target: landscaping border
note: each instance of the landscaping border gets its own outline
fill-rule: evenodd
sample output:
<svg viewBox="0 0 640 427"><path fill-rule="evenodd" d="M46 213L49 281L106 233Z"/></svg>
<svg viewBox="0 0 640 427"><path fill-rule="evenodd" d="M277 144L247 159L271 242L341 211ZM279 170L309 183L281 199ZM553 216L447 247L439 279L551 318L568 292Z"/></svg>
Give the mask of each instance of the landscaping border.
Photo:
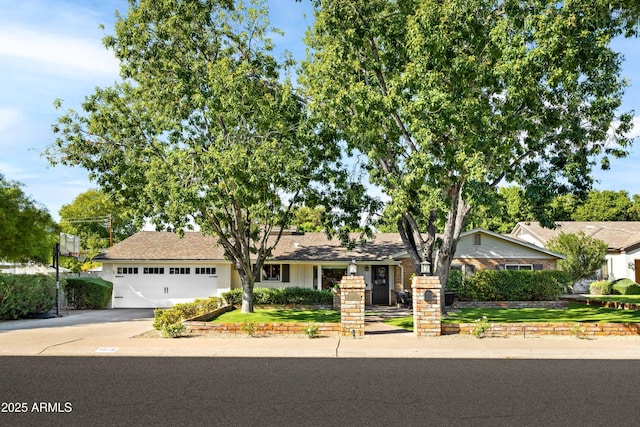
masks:
<svg viewBox="0 0 640 427"><path fill-rule="evenodd" d="M211 320L235 308L233 305L225 305L211 312L192 318L183 321L187 334L197 335L218 333L223 334L239 334L248 335L247 328L245 323L212 323ZM279 334L306 334L306 331L310 325L317 326L319 335L335 335L340 334L341 328L341 323L314 323L288 322L268 323L259 322L252 323L251 330L252 335L261 336ZM297 308L304 306L294 306ZM268 306L259 306L263 308Z"/></svg>
<svg viewBox="0 0 640 427"><path fill-rule="evenodd" d="M608 335L617 336L635 336L640 335L640 323L585 323L575 322L573 323L490 323L490 325L483 334L483 336L490 337L516 336L537 335L562 335L566 336L570 335L581 336L604 336ZM473 335L479 325L475 323L462 323L460 324L442 324L442 335L453 335L458 334Z"/></svg>

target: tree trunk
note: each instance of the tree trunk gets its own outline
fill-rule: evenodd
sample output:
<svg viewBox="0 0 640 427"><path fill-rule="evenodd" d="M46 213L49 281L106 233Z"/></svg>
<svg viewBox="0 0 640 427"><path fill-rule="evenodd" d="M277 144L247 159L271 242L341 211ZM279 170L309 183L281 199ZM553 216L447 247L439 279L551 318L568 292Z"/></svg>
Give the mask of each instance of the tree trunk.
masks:
<svg viewBox="0 0 640 427"><path fill-rule="evenodd" d="M241 276L242 292L242 307L241 311L244 313L254 313L254 308L253 296L254 284L252 280L251 282L247 276Z"/></svg>
<svg viewBox="0 0 640 427"><path fill-rule="evenodd" d="M441 285L441 291L443 297L446 285L451 264L457 248L458 241L466 219L471 209L470 205L464 200L462 193L464 184L460 183L449 190L450 208L448 213L443 236L443 240L438 255L438 262L437 269L438 275ZM441 311L445 312L444 298L441 298Z"/></svg>

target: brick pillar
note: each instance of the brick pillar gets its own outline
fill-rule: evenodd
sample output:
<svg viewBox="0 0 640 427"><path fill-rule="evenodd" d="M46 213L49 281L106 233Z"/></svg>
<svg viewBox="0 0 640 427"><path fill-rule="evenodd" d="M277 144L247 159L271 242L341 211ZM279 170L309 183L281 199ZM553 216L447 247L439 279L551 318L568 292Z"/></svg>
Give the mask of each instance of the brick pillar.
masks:
<svg viewBox="0 0 640 427"><path fill-rule="evenodd" d="M412 282L412 288L413 292L412 297L413 301L414 325L414 334L419 337L422 336L441 336L441 310L440 306L441 288L438 276L415 276Z"/></svg>
<svg viewBox="0 0 640 427"><path fill-rule="evenodd" d="M341 314L341 336L350 336L354 335L358 337L364 335L365 319L365 282L363 276L344 276L340 283L340 296L341 300L340 304Z"/></svg>

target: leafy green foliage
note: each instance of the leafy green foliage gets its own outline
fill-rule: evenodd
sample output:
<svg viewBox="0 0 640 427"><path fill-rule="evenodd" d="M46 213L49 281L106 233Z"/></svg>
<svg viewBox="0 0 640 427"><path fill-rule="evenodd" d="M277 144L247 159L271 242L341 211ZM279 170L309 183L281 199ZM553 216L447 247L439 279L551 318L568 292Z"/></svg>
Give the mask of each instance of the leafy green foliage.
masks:
<svg viewBox="0 0 640 427"><path fill-rule="evenodd" d="M46 264L51 263L52 251L57 239L57 226L49 214L46 208L33 200L22 192L20 183L8 180L0 173L0 260L19 262L27 262L31 261Z"/></svg>
<svg viewBox="0 0 640 427"><path fill-rule="evenodd" d="M465 279L461 288L457 293L459 299L467 301L539 301L556 300L563 290L570 282L570 278L565 272L557 271L520 271L498 270L480 270Z"/></svg>
<svg viewBox="0 0 640 427"><path fill-rule="evenodd" d="M632 202L627 191L614 191L607 190L603 191L591 191L584 203L578 206L571 218L576 221L636 221L640 219L634 211Z"/></svg>
<svg viewBox="0 0 640 427"><path fill-rule="evenodd" d="M180 322L178 322L173 324L165 325L161 328L161 333L163 337L170 338L177 338L183 336L186 330L186 326Z"/></svg>
<svg viewBox="0 0 640 427"><path fill-rule="evenodd" d="M293 287L288 287L284 288L254 288L254 303L264 305L331 305L333 301L333 296L330 290L316 290L307 288ZM233 290L222 293L222 297L230 304L237 305L241 304L242 293L242 289L233 289Z"/></svg>
<svg viewBox="0 0 640 427"><path fill-rule="evenodd" d="M43 275L4 275L0 274L0 320L11 320L21 318L33 313L43 313L48 311L55 305L55 297L56 287L54 277Z"/></svg>
<svg viewBox="0 0 640 427"><path fill-rule="evenodd" d="M548 241L546 247L551 250L558 252L566 256L566 258L558 261L558 269L569 273L573 282L574 283L589 276L602 267L607 250L607 244L604 242L586 235L582 232L575 234L567 234L561 232L558 236Z"/></svg>
<svg viewBox="0 0 640 427"><path fill-rule="evenodd" d="M356 177L352 179L342 164L342 153L333 131L312 120L306 109L305 101L291 81L292 61L274 58L264 1L189 1L159 0L130 3L126 16L118 16L114 35L106 36L103 43L118 57L123 81L106 88L99 88L82 104L83 114L70 109L53 125L58 140L46 151L50 162L81 166L90 171L90 175L118 204L131 207L138 220L146 218L159 227L180 232L197 223L203 233L216 236L226 255L239 273L243 288L243 311L253 311L253 285L285 229L292 223L294 209L305 204L331 206L330 226L358 225L365 190Z"/></svg>
<svg viewBox="0 0 640 427"><path fill-rule="evenodd" d="M448 276L448 280L446 285L445 290L451 292L458 292L462 286L463 282L463 275L462 271L458 270L451 270Z"/></svg>
<svg viewBox="0 0 640 427"><path fill-rule="evenodd" d="M102 309L106 308L111 300L113 287L112 283L99 278L89 278L77 277L75 278L67 278L66 283L63 288L69 304L77 309Z"/></svg>
<svg viewBox="0 0 640 427"><path fill-rule="evenodd" d="M110 239L114 244L123 240L138 231L139 227L124 207L118 206L112 201L106 193L98 189L90 189L77 196L72 203L63 205L60 210L60 228L62 232L79 236L83 252L87 252L87 258L92 258L110 245ZM113 230L110 237L110 226Z"/></svg>
<svg viewBox="0 0 640 427"><path fill-rule="evenodd" d="M627 295L640 295L640 285L637 283L629 279L620 279L612 282L611 291L612 294Z"/></svg>
<svg viewBox="0 0 640 427"><path fill-rule="evenodd" d="M310 107L316 118L334 128L351 149L365 154L371 180L392 200L386 205L387 224L396 224L417 272L421 259L430 260L435 245L439 245L438 274L444 284L460 233L472 208L496 205L499 183L510 182L521 187L532 216L550 226L553 221L548 205L557 195L573 193L583 197L592 185L591 171L599 159L603 168L610 167L610 159L628 155L632 113L617 113L626 83L620 78L621 58L609 45L615 36L634 34L639 9L630 2L614 3L605 0L535 1L468 0L401 2L382 0L317 0L315 25L308 35L309 57L303 67L302 82L311 100Z"/></svg>
<svg viewBox="0 0 640 427"><path fill-rule="evenodd" d="M612 290L612 286L611 282L607 281L596 281L589 284L589 293L593 295L610 295Z"/></svg>
<svg viewBox="0 0 640 427"><path fill-rule="evenodd" d="M222 306L223 302L221 298L215 297L204 299L197 299L191 302L176 304L171 308L167 309L158 309L154 310L154 318L153 327L159 330L176 324L180 324L183 320L199 316L213 311Z"/></svg>

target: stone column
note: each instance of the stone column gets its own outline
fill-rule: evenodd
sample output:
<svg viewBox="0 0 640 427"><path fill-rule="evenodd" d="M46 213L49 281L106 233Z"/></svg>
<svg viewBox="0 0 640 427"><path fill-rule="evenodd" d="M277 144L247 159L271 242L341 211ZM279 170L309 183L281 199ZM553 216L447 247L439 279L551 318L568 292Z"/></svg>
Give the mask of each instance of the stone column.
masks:
<svg viewBox="0 0 640 427"><path fill-rule="evenodd" d="M422 336L441 336L441 310L440 306L441 298L441 288L438 276L414 276L412 283L412 291L414 326L414 334L419 337Z"/></svg>
<svg viewBox="0 0 640 427"><path fill-rule="evenodd" d="M363 276L344 276L340 283L340 296L341 300L340 304L341 314L341 336L351 336L360 337L364 335L365 319L365 281Z"/></svg>

